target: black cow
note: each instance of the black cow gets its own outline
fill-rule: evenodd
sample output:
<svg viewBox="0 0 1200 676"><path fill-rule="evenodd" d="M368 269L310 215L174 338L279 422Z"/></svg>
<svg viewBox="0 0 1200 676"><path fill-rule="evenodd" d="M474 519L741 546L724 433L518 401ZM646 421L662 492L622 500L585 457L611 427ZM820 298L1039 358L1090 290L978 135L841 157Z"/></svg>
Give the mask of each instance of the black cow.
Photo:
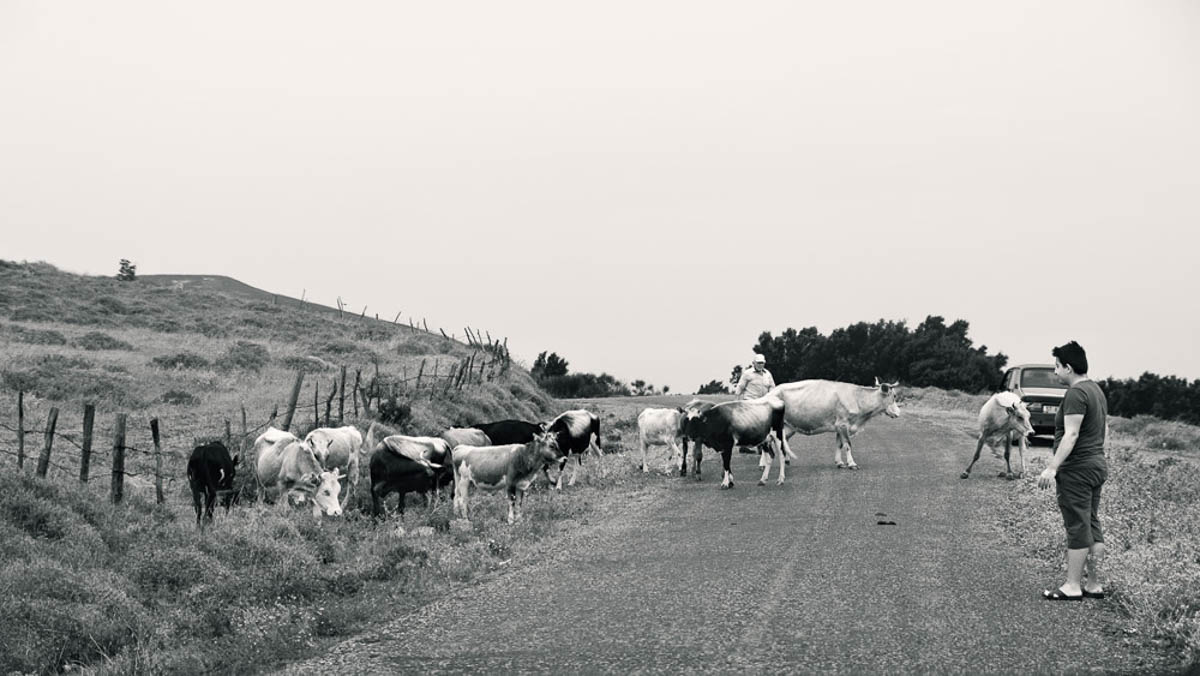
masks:
<svg viewBox="0 0 1200 676"><path fill-rule="evenodd" d="M407 494L413 492L425 494L429 505L433 504L431 493L452 482L454 478L449 445L444 439L433 437L411 437L399 435L390 435L375 443L377 423L372 423L369 428L364 448L370 450L369 469L371 480L372 514L377 517L382 516L384 500L393 492L399 494L398 511L403 514Z"/></svg>
<svg viewBox="0 0 1200 676"><path fill-rule="evenodd" d="M575 455L579 465L582 466L583 454L593 446L593 437L595 441L595 447L597 454L603 453L600 444L600 419L594 414L585 410L571 410L561 414L546 426L546 430L556 436L560 456L558 479L555 484L556 489L561 489L565 467L570 456ZM574 485L578 473L576 469L567 485ZM548 472L544 472L548 479Z"/></svg>
<svg viewBox="0 0 1200 676"><path fill-rule="evenodd" d="M231 458L227 448L218 440L194 448L188 462L187 472L197 518L197 525L202 528L200 495L205 494L204 516L208 522L212 521L214 506L218 493L223 495L222 503L228 513L233 494L233 481L237 465L240 459L236 454Z"/></svg>
<svg viewBox="0 0 1200 676"><path fill-rule="evenodd" d="M777 397L769 395L763 398L722 403L703 411L688 411L683 433L696 444L706 445L720 452L723 460L724 473L721 488L730 488L734 485L730 462L733 448L757 446L770 439L773 433L776 440L781 440L783 449L780 459L780 471L778 483L783 484L785 457L796 458L788 446L784 431L784 402ZM764 485L770 468L770 462L764 453L761 460L764 470L758 485Z"/></svg>
<svg viewBox="0 0 1200 676"><path fill-rule="evenodd" d="M483 431L488 437L492 445L522 444L532 442L535 434L542 434L545 430L545 426L540 423L535 423L518 420L504 420L502 421L472 425L470 427Z"/></svg>

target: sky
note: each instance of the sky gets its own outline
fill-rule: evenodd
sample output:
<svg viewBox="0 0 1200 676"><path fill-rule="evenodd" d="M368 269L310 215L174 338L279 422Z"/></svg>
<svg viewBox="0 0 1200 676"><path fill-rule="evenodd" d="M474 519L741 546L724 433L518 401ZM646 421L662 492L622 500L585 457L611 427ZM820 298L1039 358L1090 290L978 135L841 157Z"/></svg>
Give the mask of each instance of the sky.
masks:
<svg viewBox="0 0 1200 676"><path fill-rule="evenodd" d="M466 324L506 338L514 355L528 364L543 349L568 359L572 371L602 372L686 393L750 360L760 332L815 326L823 333L860 321L906 320L914 329L928 314L969 321L973 343L1008 355L1010 364L1051 361L1050 348L1074 338L1087 348L1093 377L1135 377L1145 371L1200 379L1197 260L1200 220L1200 3L1072 0L814 2L552 2L68 1L52 3L0 0L0 259L45 261L71 272L111 276L125 257L143 274L220 274L271 291L390 317L415 317L460 335Z"/></svg>

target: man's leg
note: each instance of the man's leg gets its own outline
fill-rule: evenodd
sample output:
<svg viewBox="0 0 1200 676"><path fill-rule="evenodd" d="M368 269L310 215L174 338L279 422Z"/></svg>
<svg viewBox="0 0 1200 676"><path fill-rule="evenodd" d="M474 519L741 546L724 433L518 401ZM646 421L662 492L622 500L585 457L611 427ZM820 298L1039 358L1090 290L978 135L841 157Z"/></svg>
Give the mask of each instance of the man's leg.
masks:
<svg viewBox="0 0 1200 676"><path fill-rule="evenodd" d="M1103 583L1100 572L1105 550L1103 535L1098 516L1099 506L1103 479L1100 484L1095 487L1092 496L1090 522L1092 537L1094 541L1089 550L1086 569L1087 575L1087 583L1084 588L1090 593L1098 593L1103 591Z"/></svg>

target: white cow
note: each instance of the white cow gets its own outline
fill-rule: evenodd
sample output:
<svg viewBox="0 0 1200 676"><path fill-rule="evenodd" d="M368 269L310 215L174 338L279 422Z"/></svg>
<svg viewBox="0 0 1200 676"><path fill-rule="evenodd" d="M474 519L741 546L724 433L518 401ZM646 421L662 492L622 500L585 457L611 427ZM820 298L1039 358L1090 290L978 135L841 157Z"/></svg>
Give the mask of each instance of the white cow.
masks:
<svg viewBox="0 0 1200 676"><path fill-rule="evenodd" d="M967 479L985 443L994 450L1003 439L1006 470L998 476L1014 479L1010 461L1012 436L1017 435L1021 466L1021 472L1018 476L1024 476L1026 465L1023 457L1026 446L1026 437L1033 433L1029 411L1016 393L1005 391L993 395L981 408L978 419L979 433L976 451L970 464L960 475L962 479Z"/></svg>
<svg viewBox="0 0 1200 676"><path fill-rule="evenodd" d="M289 432L270 427L255 440L256 468L260 492L265 492L269 488L279 488L281 504L287 504L287 497L294 497L299 503L311 498L313 505L313 515L318 518L322 512L330 516L339 516L343 513L338 500L342 475L341 470L325 471L310 445Z"/></svg>
<svg viewBox="0 0 1200 676"><path fill-rule="evenodd" d="M454 505L456 514L467 519L469 490L471 486L491 491L504 489L509 497L508 523L512 524L519 517L520 505L528 488L536 476L546 465L559 459L559 451L556 433L537 434L530 443L480 447L458 446L452 452L455 487Z"/></svg>
<svg viewBox="0 0 1200 676"><path fill-rule="evenodd" d="M345 426L337 428L316 428L305 437L305 442L311 446L318 459L327 470L341 470L347 478L345 493L338 502L344 508L359 479L359 471L360 455L364 452L362 434L353 426Z"/></svg>
<svg viewBox="0 0 1200 676"><path fill-rule="evenodd" d="M851 437L868 421L880 412L897 419L901 414L896 404L896 383L881 383L876 379L875 387L865 387L847 383L824 380L808 380L781 384L772 389L770 393L782 399L785 405L785 424L789 431L809 435L836 432L838 446L835 452L835 462L838 468L859 469L852 456Z"/></svg>
<svg viewBox="0 0 1200 676"><path fill-rule="evenodd" d="M644 474L650 471L647 462L647 449L649 445L667 445L671 451L666 470L671 471L673 465L679 465L676 456L686 464L680 444L683 438L685 413L683 408L645 408L637 418L641 456L641 468Z"/></svg>

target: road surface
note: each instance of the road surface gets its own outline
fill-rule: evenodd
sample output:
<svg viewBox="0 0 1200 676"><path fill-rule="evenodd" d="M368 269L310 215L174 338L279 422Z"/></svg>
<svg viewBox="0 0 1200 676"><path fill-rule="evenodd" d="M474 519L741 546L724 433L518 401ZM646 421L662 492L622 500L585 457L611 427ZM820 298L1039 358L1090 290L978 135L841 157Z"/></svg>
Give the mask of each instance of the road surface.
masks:
<svg viewBox="0 0 1200 676"><path fill-rule="evenodd" d="M907 413L902 419L875 419L854 440L860 471L838 470L833 465L833 435L792 438L799 459L791 464L786 485L758 486L755 456L734 454L735 488L720 491L720 456L706 455L704 482L680 479L619 517L578 529L547 557L479 585L451 592L446 598L340 644L319 658L288 666L286 673L511 673L846 672L850 673L941 672L970 673L1157 672L1168 657L1120 633L1109 601L1045 602L1039 592L1062 581L1058 568L1025 558L1001 537L997 495L1016 486L995 477L1003 464L985 454L968 481L957 478L975 446L960 424L942 424L934 414Z"/></svg>

